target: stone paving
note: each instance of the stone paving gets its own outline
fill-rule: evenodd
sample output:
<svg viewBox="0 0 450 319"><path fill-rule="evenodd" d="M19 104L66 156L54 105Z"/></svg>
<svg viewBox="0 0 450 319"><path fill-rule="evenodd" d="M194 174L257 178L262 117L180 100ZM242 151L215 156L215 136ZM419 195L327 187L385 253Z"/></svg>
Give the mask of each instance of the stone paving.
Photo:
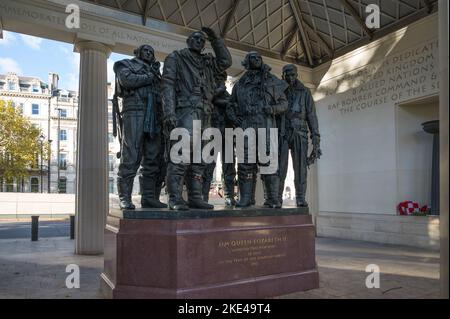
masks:
<svg viewBox="0 0 450 319"><path fill-rule="evenodd" d="M312 298L316 298L387 299L422 298L426 299L439 298L439 252L402 246L397 246L356 241L318 238L316 242L317 261L319 266L320 288L313 290L287 295L279 298ZM380 270L380 289L368 289L365 284L368 274L365 270L368 264L376 264Z"/></svg>
<svg viewBox="0 0 450 319"><path fill-rule="evenodd" d="M334 239L317 238L316 247L320 278L320 288L314 290L286 295L277 298L301 299L334 298L439 298L439 252L413 248ZM65 298L101 298L99 291L99 275L103 266L103 258L99 256L78 256L73 254L75 242L65 238L44 238L37 242L21 239L8 239L0 240L0 298L44 298L48 299ZM364 270L368 264L377 264L380 268L380 289L367 289L364 282L369 274ZM80 289L69 289L64 285L68 275L65 271L68 264L76 264L80 266Z"/></svg>

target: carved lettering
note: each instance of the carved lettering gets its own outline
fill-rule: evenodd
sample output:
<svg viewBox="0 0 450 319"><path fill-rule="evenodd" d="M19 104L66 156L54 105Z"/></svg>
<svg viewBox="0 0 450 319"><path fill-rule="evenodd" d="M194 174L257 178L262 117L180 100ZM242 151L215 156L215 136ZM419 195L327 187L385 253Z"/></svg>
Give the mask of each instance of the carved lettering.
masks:
<svg viewBox="0 0 450 319"><path fill-rule="evenodd" d="M419 47L411 49L391 57L386 58L384 61L374 63L356 71L345 75L336 81L336 86L334 90L329 88L325 90L327 96L334 94L333 102L327 105L328 111L336 112L341 115L347 115L356 112L370 109L390 103L422 96L437 92L439 85L437 75L437 52L438 44L436 40ZM338 91L342 87L350 87L346 92L339 94Z"/></svg>
<svg viewBox="0 0 450 319"><path fill-rule="evenodd" d="M280 235L282 236L264 237L249 239L240 239L224 241L220 241L216 244L218 249L223 249L229 256L229 258L222 260L217 263L220 265L227 265L245 263L255 267L261 264L260 262L274 259L287 257L285 250L282 246L287 243L288 239L286 235ZM224 254L224 251L220 251L220 254Z"/></svg>

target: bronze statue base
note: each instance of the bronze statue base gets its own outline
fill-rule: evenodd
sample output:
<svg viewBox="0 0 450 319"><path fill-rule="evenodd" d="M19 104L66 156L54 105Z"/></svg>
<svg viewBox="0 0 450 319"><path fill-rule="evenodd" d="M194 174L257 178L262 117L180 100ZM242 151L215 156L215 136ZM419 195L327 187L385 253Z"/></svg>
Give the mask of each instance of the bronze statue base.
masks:
<svg viewBox="0 0 450 319"><path fill-rule="evenodd" d="M105 261L104 270L101 275L102 291L105 297L112 298L262 298L282 295L294 292L318 288L319 279L315 258L315 234L313 224L307 208L268 209L264 208L234 209L218 208L212 211L192 210L185 212L170 211L166 209L154 210L139 209L130 211L113 210L108 217L105 233Z"/></svg>

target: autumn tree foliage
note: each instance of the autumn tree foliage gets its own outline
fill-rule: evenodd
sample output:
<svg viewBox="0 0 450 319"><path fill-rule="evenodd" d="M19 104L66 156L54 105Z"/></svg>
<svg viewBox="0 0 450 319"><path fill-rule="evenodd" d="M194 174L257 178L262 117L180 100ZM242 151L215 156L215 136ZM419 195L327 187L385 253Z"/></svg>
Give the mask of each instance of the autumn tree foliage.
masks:
<svg viewBox="0 0 450 319"><path fill-rule="evenodd" d="M40 158L41 148L41 143L39 139L41 132L38 128L33 127L29 119L23 116L20 111L13 107L11 103L0 100L0 186L4 181L9 181L14 179L18 180L29 175L30 169L39 169L38 159ZM47 158L48 154L48 144L44 143L43 159Z"/></svg>

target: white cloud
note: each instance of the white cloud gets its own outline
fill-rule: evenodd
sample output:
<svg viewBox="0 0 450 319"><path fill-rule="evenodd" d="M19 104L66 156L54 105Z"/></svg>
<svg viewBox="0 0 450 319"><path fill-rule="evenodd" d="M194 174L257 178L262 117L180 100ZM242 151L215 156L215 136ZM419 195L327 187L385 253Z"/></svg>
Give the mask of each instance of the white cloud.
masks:
<svg viewBox="0 0 450 319"><path fill-rule="evenodd" d="M41 38L36 37L22 34L20 36L23 42L29 47L36 50L40 50L40 46L42 42L43 39Z"/></svg>
<svg viewBox="0 0 450 319"><path fill-rule="evenodd" d="M67 48L61 45L57 47L62 51L60 52L62 52L67 55L71 53L71 51Z"/></svg>
<svg viewBox="0 0 450 319"><path fill-rule="evenodd" d="M66 88L70 90L74 90L78 91L79 89L79 75L80 61L80 57L79 53L73 52L72 53L72 54L68 56L68 58L70 66L70 72L66 74L65 79L65 83L64 88ZM63 87L62 84L61 87Z"/></svg>
<svg viewBox="0 0 450 319"><path fill-rule="evenodd" d="M77 90L78 92L79 86L79 78L80 58L80 54L73 52L71 56L68 58L70 66L70 72L64 75L64 79L60 79L64 82L59 86L72 90ZM115 61L108 59L107 64L107 81L114 84L115 79L115 75L113 70L113 66Z"/></svg>
<svg viewBox="0 0 450 319"><path fill-rule="evenodd" d="M4 31L3 34L3 39L0 39L0 46L3 46L8 47L14 45L17 41L17 39L14 33L8 31Z"/></svg>
<svg viewBox="0 0 450 319"><path fill-rule="evenodd" d="M80 54L76 52L72 52L71 58L70 58L72 66L73 69L77 71L75 72L79 72L80 64Z"/></svg>
<svg viewBox="0 0 450 319"><path fill-rule="evenodd" d="M67 83L65 87L67 87L67 89L77 91L79 90L79 77L77 74L73 73L69 73L66 77L66 83Z"/></svg>
<svg viewBox="0 0 450 319"><path fill-rule="evenodd" d="M22 74L22 70L19 65L18 62L11 58L1 58L0 56L0 74L5 74L9 72L13 72L19 74L17 75Z"/></svg>

